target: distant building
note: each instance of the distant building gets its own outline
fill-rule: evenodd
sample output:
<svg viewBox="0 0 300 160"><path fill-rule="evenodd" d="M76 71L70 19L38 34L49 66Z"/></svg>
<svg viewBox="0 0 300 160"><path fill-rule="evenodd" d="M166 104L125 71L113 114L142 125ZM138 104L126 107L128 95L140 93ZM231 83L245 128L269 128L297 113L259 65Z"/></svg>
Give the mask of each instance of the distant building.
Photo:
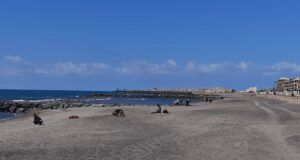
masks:
<svg viewBox="0 0 300 160"><path fill-rule="evenodd" d="M300 93L300 77L292 78L292 79L284 77L277 80L276 85L276 91L279 92L284 92L291 93L299 95Z"/></svg>
<svg viewBox="0 0 300 160"><path fill-rule="evenodd" d="M290 79L286 77L284 77L280 78L278 81L277 79L276 85L277 83L276 87L276 91L279 92L283 92L287 91L290 80Z"/></svg>
<svg viewBox="0 0 300 160"><path fill-rule="evenodd" d="M250 88L246 89L246 92L251 93L257 93L258 90L257 87L248 87Z"/></svg>

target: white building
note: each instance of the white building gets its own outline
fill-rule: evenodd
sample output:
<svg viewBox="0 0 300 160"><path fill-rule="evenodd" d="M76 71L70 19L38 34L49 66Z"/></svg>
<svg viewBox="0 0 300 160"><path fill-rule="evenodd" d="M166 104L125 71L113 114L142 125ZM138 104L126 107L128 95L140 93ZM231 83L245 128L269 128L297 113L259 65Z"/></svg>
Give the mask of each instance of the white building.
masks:
<svg viewBox="0 0 300 160"><path fill-rule="evenodd" d="M258 90L257 87L248 87L250 88L246 89L246 92L251 93L249 92L257 93Z"/></svg>

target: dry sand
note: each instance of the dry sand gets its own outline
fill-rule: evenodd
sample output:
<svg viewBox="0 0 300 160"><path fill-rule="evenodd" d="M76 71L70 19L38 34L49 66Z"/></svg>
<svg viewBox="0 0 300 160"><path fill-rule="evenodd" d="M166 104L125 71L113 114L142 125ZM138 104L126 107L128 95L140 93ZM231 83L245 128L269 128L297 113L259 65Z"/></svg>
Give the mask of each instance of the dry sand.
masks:
<svg viewBox="0 0 300 160"><path fill-rule="evenodd" d="M299 104L300 106L300 98L299 96L295 97L288 96L272 95L268 94L270 95L262 95L258 94L255 96L260 97L275 99L283 101L294 104Z"/></svg>
<svg viewBox="0 0 300 160"><path fill-rule="evenodd" d="M170 115L148 114L157 108L140 106L122 107L128 117L122 118L111 117L111 113L114 108L91 107L87 108L77 108L64 111L59 110L43 112L41 116L46 124L42 126L36 126L32 124L32 117L26 117L0 122L0 159L20 159L24 160L39 159L44 160L51 159L56 160L65 159L88 160L86 159L111 160L215 160L300 160L300 106L273 99L253 97L238 97L211 103L202 103L189 107L169 107ZM81 119L69 120L67 116L79 115Z"/></svg>

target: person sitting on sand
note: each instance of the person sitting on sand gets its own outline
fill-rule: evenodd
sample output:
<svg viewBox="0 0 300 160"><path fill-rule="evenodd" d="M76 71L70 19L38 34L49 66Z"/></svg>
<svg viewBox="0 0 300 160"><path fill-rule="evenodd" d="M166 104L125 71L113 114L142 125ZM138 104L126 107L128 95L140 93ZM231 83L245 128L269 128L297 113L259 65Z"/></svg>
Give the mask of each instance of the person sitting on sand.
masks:
<svg viewBox="0 0 300 160"><path fill-rule="evenodd" d="M180 100L179 98L179 103L180 105L183 104L184 99L182 97Z"/></svg>
<svg viewBox="0 0 300 160"><path fill-rule="evenodd" d="M36 125L42 125L43 124L43 120L36 114L34 114L34 119L33 123Z"/></svg>
<svg viewBox="0 0 300 160"><path fill-rule="evenodd" d="M126 117L126 116L123 110L121 109L117 109L113 111L112 114L114 117Z"/></svg>
<svg viewBox="0 0 300 160"><path fill-rule="evenodd" d="M157 104L158 109L154 112L152 112L152 114L159 113L161 114L161 105L159 104Z"/></svg>
<svg viewBox="0 0 300 160"><path fill-rule="evenodd" d="M179 100L178 99L174 101L176 102L173 103L174 106L178 106L179 104Z"/></svg>

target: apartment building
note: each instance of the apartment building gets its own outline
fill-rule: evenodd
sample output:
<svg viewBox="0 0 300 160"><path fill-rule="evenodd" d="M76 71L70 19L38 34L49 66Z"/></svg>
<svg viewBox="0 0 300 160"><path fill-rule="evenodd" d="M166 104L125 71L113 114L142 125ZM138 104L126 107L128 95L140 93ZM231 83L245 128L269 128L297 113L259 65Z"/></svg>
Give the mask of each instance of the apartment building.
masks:
<svg viewBox="0 0 300 160"><path fill-rule="evenodd" d="M292 78L292 79L285 77L278 79L276 83L277 84L276 89L277 92L286 92L293 93L299 95L300 93L300 77Z"/></svg>

